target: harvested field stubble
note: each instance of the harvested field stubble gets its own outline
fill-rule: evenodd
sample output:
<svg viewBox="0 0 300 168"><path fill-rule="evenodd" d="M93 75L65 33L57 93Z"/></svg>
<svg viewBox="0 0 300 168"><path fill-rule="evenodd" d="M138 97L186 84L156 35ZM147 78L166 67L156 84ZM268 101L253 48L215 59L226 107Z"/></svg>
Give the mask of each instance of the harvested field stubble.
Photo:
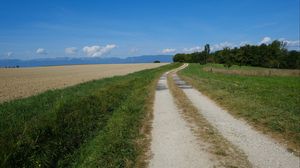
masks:
<svg viewBox="0 0 300 168"><path fill-rule="evenodd" d="M119 75L123 75L137 71L145 69L153 68L158 67L165 64L154 64L150 63L148 64L112 64L90 65L82 65L64 66L42 67L27 68L11 69L0 69L0 102L12 100L18 98L22 98L37 94L50 89L62 88L64 87L73 85L87 81L92 80Z"/></svg>

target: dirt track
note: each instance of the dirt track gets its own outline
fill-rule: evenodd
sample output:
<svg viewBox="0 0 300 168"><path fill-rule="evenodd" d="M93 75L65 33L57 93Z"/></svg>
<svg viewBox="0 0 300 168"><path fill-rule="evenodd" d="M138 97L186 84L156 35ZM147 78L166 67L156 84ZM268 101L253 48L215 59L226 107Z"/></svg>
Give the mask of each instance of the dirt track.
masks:
<svg viewBox="0 0 300 168"><path fill-rule="evenodd" d="M201 148L203 145L201 138L197 140L189 128L188 130L188 124L184 122L179 114L179 110L176 106L173 98L168 89L165 75L160 80L157 87L154 106L154 113L151 150L153 156L150 162L150 167L156 168L163 167L219 167L213 159L213 153L209 153L205 148ZM223 137L247 156L251 165L248 167L263 168L299 168L300 162L300 158L287 151L284 146L277 143L269 137L260 133L243 121L235 118L197 90L186 84L181 84L185 81L180 82L180 78L175 75L174 77L177 82L181 83L179 86L190 100L192 105L198 109L198 113L206 119L220 134Z"/></svg>
<svg viewBox="0 0 300 168"><path fill-rule="evenodd" d="M61 88L68 86L74 85L80 83L91 80L96 79L118 75L123 75L137 71L145 69L154 68L165 64L155 64L151 63L149 64L112 64L90 65L83 65L63 66L41 67L30 68L8 69L0 69L0 102L6 101L18 98L26 97L37 94L50 89Z"/></svg>
<svg viewBox="0 0 300 168"><path fill-rule="evenodd" d="M179 110L176 106L167 85L166 74L164 74L160 79L157 88L154 105L154 114L152 136L152 141L151 150L154 155L150 162L150 168L161 168L165 167L170 168L174 168L179 167L183 168L198 167L213 167L210 154L200 148L199 142L200 143L194 135L184 120L179 114Z"/></svg>

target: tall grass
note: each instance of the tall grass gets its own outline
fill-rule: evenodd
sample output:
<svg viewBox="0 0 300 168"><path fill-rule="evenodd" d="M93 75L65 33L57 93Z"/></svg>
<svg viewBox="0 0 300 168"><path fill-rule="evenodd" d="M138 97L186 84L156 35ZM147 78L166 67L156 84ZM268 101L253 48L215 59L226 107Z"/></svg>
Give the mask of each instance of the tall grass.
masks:
<svg viewBox="0 0 300 168"><path fill-rule="evenodd" d="M253 125L266 132L270 132L275 137L281 138L291 146L289 147L299 150L300 142L300 92L300 77L278 77L272 76L268 77L258 76L248 76L207 72L202 69L209 66L194 64L190 64L190 66L179 72L180 76L187 80L197 88L234 114L245 119Z"/></svg>
<svg viewBox="0 0 300 168"><path fill-rule="evenodd" d="M209 64L203 68L204 71L216 73L231 74L236 75L255 76L296 76L300 77L300 70L294 69L284 69L264 68L260 67L242 66L240 66L242 67L234 65L229 69L225 68L222 64Z"/></svg>
<svg viewBox="0 0 300 168"><path fill-rule="evenodd" d="M138 134L139 121L143 117L145 104L147 103L147 92L151 87L156 78L165 71L178 66L178 64L171 64L159 68L137 72L128 75L92 81L64 89L49 91L36 96L0 104L0 157L1 167L67 167L73 165L79 165L83 164L87 157L91 159L88 154L94 154L94 163L102 167L114 167L123 166L129 162L134 163L137 154L136 147L133 143ZM111 155L110 160L106 158ZM87 154L81 155L86 152Z"/></svg>

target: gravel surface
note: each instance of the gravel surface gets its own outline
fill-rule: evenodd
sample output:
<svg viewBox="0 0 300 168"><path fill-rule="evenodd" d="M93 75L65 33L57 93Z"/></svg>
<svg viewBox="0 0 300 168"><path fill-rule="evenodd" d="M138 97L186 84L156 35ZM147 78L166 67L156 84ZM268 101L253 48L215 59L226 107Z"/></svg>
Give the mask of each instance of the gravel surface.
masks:
<svg viewBox="0 0 300 168"><path fill-rule="evenodd" d="M286 148L277 143L272 139L266 136L255 130L245 122L241 120L237 119L232 116L226 111L221 108L215 103L207 97L195 89L190 86L186 85L184 81L181 81L182 88L184 92L193 104L210 123L227 139L233 144L245 152L249 160L254 167L265 168L300 168L300 158L287 151Z"/></svg>
<svg viewBox="0 0 300 168"><path fill-rule="evenodd" d="M201 143L193 134L191 130L185 121L180 114L180 112L177 108L173 98L167 86L166 73L160 79L157 86L156 95L155 93L154 109L153 116L154 114L152 129L152 138L151 147L152 157L149 166L152 168L195 168L197 167L202 168L206 168L213 167L210 154L201 148Z"/></svg>

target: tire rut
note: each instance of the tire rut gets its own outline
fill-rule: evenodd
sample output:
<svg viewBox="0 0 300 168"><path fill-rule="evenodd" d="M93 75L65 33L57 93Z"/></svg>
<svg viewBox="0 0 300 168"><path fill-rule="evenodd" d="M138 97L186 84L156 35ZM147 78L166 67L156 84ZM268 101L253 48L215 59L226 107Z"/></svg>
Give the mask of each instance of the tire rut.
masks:
<svg viewBox="0 0 300 168"><path fill-rule="evenodd" d="M219 133L231 143L241 150L247 155L250 162L254 167L263 168L267 167L268 168L300 168L300 158L287 151L284 147L269 137L257 131L245 122L241 120L235 118L226 111L224 110L211 100L200 92L191 86L187 84L182 80L175 74L173 77L178 86L184 93L188 98L193 105L198 109L199 114L203 116Z"/></svg>

